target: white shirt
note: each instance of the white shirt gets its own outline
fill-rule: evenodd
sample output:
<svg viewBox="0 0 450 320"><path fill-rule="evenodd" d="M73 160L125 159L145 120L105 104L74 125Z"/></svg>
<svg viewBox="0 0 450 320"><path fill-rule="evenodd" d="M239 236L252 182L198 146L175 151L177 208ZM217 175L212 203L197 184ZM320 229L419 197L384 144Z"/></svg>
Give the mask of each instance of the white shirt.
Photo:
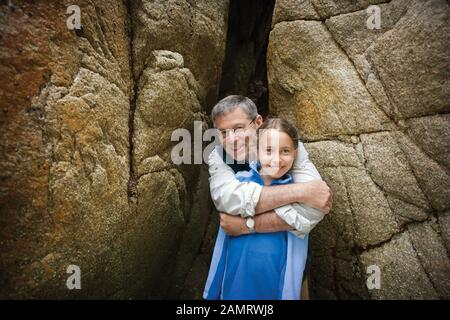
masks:
<svg viewBox="0 0 450 320"><path fill-rule="evenodd" d="M254 216L256 207L263 187L255 182L241 182L236 179L234 171L225 163L217 147L210 154L208 159L209 171L209 180L211 196L214 203L218 211L234 215L240 215L243 217ZM289 231L301 238L308 234L323 218L325 214L318 210L301 203L294 203L274 209L277 215L296 230ZM312 162L308 159L308 153L303 144L299 141L297 157L291 170L292 175L295 183L302 183L314 180L323 180Z"/></svg>

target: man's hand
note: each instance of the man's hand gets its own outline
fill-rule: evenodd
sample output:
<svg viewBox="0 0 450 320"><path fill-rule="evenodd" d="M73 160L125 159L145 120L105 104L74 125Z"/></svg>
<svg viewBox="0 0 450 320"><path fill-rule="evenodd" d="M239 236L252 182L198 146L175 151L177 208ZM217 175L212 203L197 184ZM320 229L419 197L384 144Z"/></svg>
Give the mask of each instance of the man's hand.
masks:
<svg viewBox="0 0 450 320"><path fill-rule="evenodd" d="M331 210L332 204L332 191L325 182L317 180L313 181L297 184L300 189L300 194L298 202L303 203L319 210L326 214Z"/></svg>
<svg viewBox="0 0 450 320"><path fill-rule="evenodd" d="M243 234L247 234L250 232L249 231L246 225L246 220L243 218L239 216L228 215L228 214L221 212L220 215L220 225L224 230L227 235L234 236L238 236Z"/></svg>

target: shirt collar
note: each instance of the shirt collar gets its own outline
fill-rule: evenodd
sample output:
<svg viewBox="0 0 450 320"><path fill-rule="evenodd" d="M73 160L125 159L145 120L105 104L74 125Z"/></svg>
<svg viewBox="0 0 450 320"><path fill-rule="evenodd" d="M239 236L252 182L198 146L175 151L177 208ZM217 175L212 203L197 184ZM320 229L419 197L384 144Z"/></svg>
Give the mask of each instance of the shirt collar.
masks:
<svg viewBox="0 0 450 320"><path fill-rule="evenodd" d="M277 179L273 179L271 183L271 185L276 185L287 184L293 182L293 178L291 174L287 173L281 177ZM261 167L261 165L259 161L254 160L249 164L250 168L250 170L254 171L254 173L258 174L260 177L259 171Z"/></svg>

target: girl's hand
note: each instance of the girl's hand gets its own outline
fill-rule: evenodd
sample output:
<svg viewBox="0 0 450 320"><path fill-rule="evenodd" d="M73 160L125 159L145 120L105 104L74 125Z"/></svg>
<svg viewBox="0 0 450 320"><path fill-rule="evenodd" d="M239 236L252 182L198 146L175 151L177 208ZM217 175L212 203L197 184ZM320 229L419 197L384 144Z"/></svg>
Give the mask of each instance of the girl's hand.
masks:
<svg viewBox="0 0 450 320"><path fill-rule="evenodd" d="M247 227L246 224L246 220L243 218L239 216L235 216L227 214L228 213L221 212L220 215L220 225L224 230L227 235L232 236L239 236L244 234L248 234L250 232Z"/></svg>

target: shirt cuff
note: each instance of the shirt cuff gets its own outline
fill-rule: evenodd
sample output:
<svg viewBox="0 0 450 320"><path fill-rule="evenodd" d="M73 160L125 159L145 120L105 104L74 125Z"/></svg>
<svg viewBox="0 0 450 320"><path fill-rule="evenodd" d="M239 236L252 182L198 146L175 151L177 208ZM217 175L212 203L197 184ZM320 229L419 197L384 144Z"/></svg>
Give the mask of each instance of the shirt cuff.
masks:
<svg viewBox="0 0 450 320"><path fill-rule="evenodd" d="M289 231L298 237L302 238L309 233L311 229L311 225L310 221L301 215L290 205L286 205L281 207L274 209L277 215L282 219L294 229L294 230Z"/></svg>
<svg viewBox="0 0 450 320"><path fill-rule="evenodd" d="M254 184L254 189L246 194L245 195L245 207L241 215L244 218L249 217L253 217L255 214L255 209L257 204L259 200L260 195L262 191L263 186L253 182L248 182Z"/></svg>

